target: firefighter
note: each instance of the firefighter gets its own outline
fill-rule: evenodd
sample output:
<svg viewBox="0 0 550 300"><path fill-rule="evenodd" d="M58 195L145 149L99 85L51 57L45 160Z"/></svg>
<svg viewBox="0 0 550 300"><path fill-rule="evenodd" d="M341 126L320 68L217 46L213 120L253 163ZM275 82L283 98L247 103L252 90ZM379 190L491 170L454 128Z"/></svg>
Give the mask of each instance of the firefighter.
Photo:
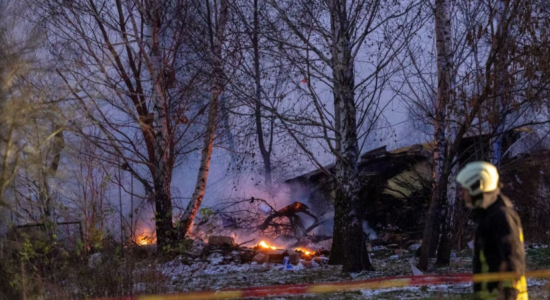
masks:
<svg viewBox="0 0 550 300"><path fill-rule="evenodd" d="M479 161L467 164L457 175L457 181L462 187L462 195L466 206L472 210L476 224L474 243L474 251L473 270L474 274L505 272L512 272L517 274L517 278L498 281L491 281L485 280L474 283L474 291L475 299L481 299L528 300L526 281L524 276L525 270L525 253L521 223L518 215L514 210L511 201L500 192L499 175L496 167L488 162Z"/></svg>

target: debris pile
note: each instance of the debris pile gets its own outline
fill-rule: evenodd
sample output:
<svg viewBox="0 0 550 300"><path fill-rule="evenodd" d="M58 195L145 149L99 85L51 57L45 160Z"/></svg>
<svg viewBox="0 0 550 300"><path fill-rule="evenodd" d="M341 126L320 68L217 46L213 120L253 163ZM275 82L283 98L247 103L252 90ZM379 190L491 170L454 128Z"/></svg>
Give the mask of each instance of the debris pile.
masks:
<svg viewBox="0 0 550 300"><path fill-rule="evenodd" d="M235 244L233 237L223 236L210 236L207 244L200 240L196 240L187 252L187 256L197 262L206 263L213 266L250 264L253 265L263 265L267 268L271 268L289 270L297 270L313 268L328 264L330 252L323 248L315 249L311 249L303 247L291 249L286 249L286 247L278 247L268 243L265 241L261 241L252 247L245 247Z"/></svg>
<svg viewBox="0 0 550 300"><path fill-rule="evenodd" d="M328 262L329 251L324 249L313 250L313 249L296 248L292 250L279 248L268 244L264 241L261 241L258 245L252 248L254 254L252 261L258 264L266 263L271 264L281 264L285 270L291 270L317 267L321 265L326 265Z"/></svg>

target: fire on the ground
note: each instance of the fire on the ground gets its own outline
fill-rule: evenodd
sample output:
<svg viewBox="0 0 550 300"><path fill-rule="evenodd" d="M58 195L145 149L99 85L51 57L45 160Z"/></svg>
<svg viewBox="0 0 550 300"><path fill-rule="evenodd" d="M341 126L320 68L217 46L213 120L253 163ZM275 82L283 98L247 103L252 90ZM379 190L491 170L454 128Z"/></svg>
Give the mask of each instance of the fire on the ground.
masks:
<svg viewBox="0 0 550 300"><path fill-rule="evenodd" d="M303 248L305 247L294 248L294 250L288 250L284 247L280 247L265 241L261 241L253 248L254 254L252 261L259 263L283 263L285 257L288 257L289 264L297 264L301 261L305 261L309 262L314 261L318 263L324 263L327 259L328 251L322 249L316 250Z"/></svg>

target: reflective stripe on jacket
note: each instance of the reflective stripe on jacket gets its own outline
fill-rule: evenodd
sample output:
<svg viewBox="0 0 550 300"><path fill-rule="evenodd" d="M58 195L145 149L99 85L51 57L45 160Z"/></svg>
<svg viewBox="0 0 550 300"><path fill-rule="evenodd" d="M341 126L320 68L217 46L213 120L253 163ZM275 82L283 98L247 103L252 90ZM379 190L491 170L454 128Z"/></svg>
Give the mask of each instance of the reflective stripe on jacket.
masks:
<svg viewBox="0 0 550 300"><path fill-rule="evenodd" d="M523 236L521 224L519 217L513 209L510 201L504 196L500 194L495 194L496 201L485 210L477 209L475 212L477 226L475 230L473 272L478 273L515 272L520 276L525 273L525 252L523 242ZM474 284L474 293L476 299L485 300L491 299L518 300L528 300L526 281L523 275L516 280L491 281L480 282Z"/></svg>

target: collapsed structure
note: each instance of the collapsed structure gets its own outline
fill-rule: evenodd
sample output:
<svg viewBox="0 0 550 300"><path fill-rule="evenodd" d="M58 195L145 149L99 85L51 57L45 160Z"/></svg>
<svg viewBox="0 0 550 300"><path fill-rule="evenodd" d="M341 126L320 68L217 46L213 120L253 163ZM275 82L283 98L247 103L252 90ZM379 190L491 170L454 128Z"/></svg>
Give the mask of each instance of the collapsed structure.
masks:
<svg viewBox="0 0 550 300"><path fill-rule="evenodd" d="M424 143L388 151L386 145L363 154L359 163L360 179L362 183L361 195L362 205L358 209L366 222L364 228L367 233L373 230L379 232L384 229L396 230L405 229L413 238L420 237L424 224L424 220L431 196L433 152L433 143ZM543 222L550 216L550 205L541 200L548 198L550 187L550 150L524 151L515 149L525 128L508 131L503 137L503 151L504 155L499 167L503 184L503 190L514 202L525 225L526 235L533 240L540 241L550 234L544 235L547 230L541 230ZM308 204L312 214L318 217L316 234L325 235L332 235L332 219L334 215L335 183L331 175L318 169L285 181L291 188L291 200ZM491 135L466 136L462 141L455 169L470 161L483 160L490 152ZM460 222L456 222L458 226L464 226L469 216L461 207L461 202L457 202L456 209L462 213ZM449 195L457 193L454 179L451 177ZM333 173L335 167L333 163L323 168ZM465 244L466 240L461 240L459 244Z"/></svg>
<svg viewBox="0 0 550 300"><path fill-rule="evenodd" d="M359 165L360 177L362 183L361 198L365 200L360 208L360 212L371 225L382 224L392 224L404 228L415 229L419 224L418 220L409 216L420 216L425 209L426 198L429 193L431 181L431 144L420 144L391 151L386 151L386 146L375 149L362 155ZM331 219L333 215L333 204L336 190L331 176L320 170L316 170L285 181L291 188L291 200L308 203L312 212L325 222L325 226L320 225L321 229L316 232L320 234L331 234ZM334 171L334 165L330 165L325 168L330 171Z"/></svg>

